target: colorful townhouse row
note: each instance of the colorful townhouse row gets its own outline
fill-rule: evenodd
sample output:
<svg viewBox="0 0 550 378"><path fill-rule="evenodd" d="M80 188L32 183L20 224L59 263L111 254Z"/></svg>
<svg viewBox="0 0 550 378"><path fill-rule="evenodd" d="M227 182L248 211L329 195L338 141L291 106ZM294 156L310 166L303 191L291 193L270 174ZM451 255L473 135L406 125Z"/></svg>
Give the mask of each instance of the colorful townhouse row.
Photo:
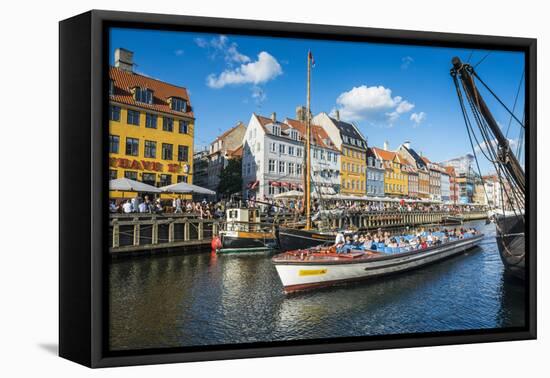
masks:
<svg viewBox="0 0 550 378"><path fill-rule="evenodd" d="M341 120L337 111L333 116L323 112L312 117L312 139L311 144L312 188L320 194L339 194L357 196L388 197L423 199L457 203L459 190L454 168L445 166L431 161L414 150L409 142L405 142L392 152L386 142L384 148L368 146L367 140L354 124ZM306 111L304 107L297 107L294 120L287 118L279 120L273 112L269 118L253 113L243 138L242 169L243 191L245 195L268 199L279 193L291 190L302 190L303 180L305 117Z"/></svg>

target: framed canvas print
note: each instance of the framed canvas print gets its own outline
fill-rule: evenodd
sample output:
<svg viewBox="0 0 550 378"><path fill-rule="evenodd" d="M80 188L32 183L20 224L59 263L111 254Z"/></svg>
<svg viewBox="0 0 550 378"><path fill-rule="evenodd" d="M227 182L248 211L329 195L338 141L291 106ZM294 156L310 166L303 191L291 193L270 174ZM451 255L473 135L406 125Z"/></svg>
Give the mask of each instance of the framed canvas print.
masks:
<svg viewBox="0 0 550 378"><path fill-rule="evenodd" d="M145 364L528 339L536 338L536 43L534 39L102 11L92 11L60 22L60 356L91 367Z"/></svg>

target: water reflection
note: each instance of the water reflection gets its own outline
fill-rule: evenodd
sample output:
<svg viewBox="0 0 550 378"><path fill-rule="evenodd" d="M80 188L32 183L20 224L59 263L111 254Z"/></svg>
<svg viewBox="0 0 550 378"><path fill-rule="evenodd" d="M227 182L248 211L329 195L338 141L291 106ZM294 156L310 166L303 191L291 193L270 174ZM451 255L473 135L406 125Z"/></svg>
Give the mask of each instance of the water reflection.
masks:
<svg viewBox="0 0 550 378"><path fill-rule="evenodd" d="M314 338L522 326L524 322L524 290L522 282L512 281L503 278L503 269L494 240L494 227L477 223L487 235L481 246L457 257L414 271L361 283L287 297L282 292L282 287L268 255L235 256L206 253L113 261L110 268L110 296L111 314L110 343L114 350Z"/></svg>

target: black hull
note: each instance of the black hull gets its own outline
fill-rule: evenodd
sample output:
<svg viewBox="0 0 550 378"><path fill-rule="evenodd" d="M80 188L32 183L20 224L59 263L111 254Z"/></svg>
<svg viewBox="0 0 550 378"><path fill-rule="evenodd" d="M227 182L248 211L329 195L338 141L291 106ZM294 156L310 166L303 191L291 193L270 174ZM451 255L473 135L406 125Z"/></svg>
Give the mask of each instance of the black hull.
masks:
<svg viewBox="0 0 550 378"><path fill-rule="evenodd" d="M322 234L314 230L308 230L289 228L280 228L278 232L279 249L282 252L299 249L304 249L328 243L331 243L335 240L333 235Z"/></svg>
<svg viewBox="0 0 550 378"><path fill-rule="evenodd" d="M525 278L525 242L524 231L525 233L524 217L521 215L503 216L497 216L496 220L497 236L497 243L500 255L508 273L516 277L523 279Z"/></svg>
<svg viewBox="0 0 550 378"><path fill-rule="evenodd" d="M223 236L221 241L222 249L244 249L251 248L251 249L264 247L275 248L277 247L277 240L274 238L253 238L239 237Z"/></svg>

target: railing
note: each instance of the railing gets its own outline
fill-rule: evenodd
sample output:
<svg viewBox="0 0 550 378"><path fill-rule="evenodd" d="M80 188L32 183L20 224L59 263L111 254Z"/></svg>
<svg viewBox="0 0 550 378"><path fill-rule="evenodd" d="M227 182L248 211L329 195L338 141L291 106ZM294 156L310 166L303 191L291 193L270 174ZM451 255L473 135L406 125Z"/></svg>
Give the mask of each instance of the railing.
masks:
<svg viewBox="0 0 550 378"><path fill-rule="evenodd" d="M414 226L428 224L437 224L442 222L444 218L449 216L458 217L465 221L487 218L487 212L466 212L457 214L443 211L439 212L401 211L403 212L375 212L351 213L333 218L329 217L321 220L324 228L341 229L348 225L352 225L357 228L365 229L386 228Z"/></svg>
<svg viewBox="0 0 550 378"><path fill-rule="evenodd" d="M186 251L195 248L203 248L211 243L213 236L217 236L219 232L225 225L225 220L200 219L193 215L183 214L168 214L164 215L144 214L111 214L109 225L109 252L114 255L120 254L156 251L165 249ZM458 216L464 221L487 218L486 212L466 212L458 214L446 212L403 212L349 212L345 215L325 218L321 220L323 229L341 229L352 226L356 228L367 229L402 227L441 223L445 216ZM264 231L272 230L273 224L264 222L249 226L242 224L243 230L254 231ZM278 219L276 223L285 223Z"/></svg>
<svg viewBox="0 0 550 378"><path fill-rule="evenodd" d="M208 220L182 214L158 215L146 214L115 214L110 216L109 228L110 254L118 254L151 251L165 249L183 249L196 248L210 244L213 236L218 234L219 224L218 220Z"/></svg>

